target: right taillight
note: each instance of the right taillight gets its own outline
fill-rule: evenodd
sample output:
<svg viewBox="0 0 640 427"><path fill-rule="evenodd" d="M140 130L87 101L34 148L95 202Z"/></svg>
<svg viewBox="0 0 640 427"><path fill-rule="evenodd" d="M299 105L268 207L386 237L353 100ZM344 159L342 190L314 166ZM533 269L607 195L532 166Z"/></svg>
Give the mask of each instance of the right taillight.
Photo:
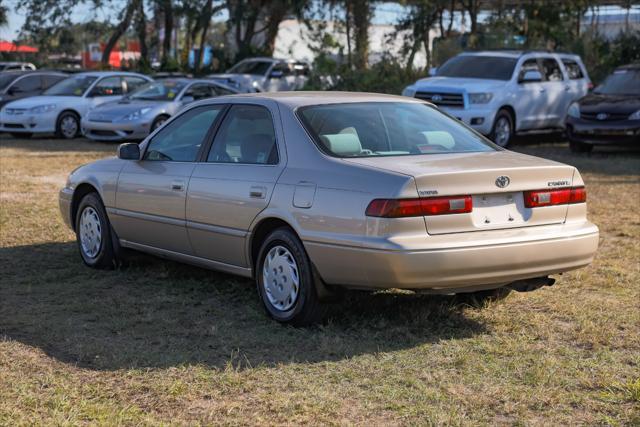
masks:
<svg viewBox="0 0 640 427"><path fill-rule="evenodd" d="M585 187L572 187L574 188L551 189L527 191L524 192L524 203L527 208L531 208L567 204L583 203L586 202L586 192Z"/></svg>
<svg viewBox="0 0 640 427"><path fill-rule="evenodd" d="M368 206L366 210L366 215L371 217L394 218L441 215L447 214L468 213L472 211L472 196L455 196L407 199L374 199Z"/></svg>

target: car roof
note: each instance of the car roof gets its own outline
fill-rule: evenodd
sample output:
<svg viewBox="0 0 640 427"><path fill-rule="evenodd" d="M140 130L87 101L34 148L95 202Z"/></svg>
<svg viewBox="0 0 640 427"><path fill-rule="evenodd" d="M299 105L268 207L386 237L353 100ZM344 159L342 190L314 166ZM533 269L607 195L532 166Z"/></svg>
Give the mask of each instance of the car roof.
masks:
<svg viewBox="0 0 640 427"><path fill-rule="evenodd" d="M9 75L14 75L18 76L30 74L42 74L55 75L68 76L68 74L63 72L47 70L45 69L40 69L38 70L16 70L0 71L0 74Z"/></svg>
<svg viewBox="0 0 640 427"><path fill-rule="evenodd" d="M538 55L543 56L552 56L556 55L560 57L576 59L580 59L579 55L565 52L556 52L540 50L516 50L506 49L502 50L498 49L499 50L466 51L460 54L462 55L475 56L491 56L495 57L518 58L525 55L529 55L534 56Z"/></svg>
<svg viewBox="0 0 640 427"><path fill-rule="evenodd" d="M91 71L87 72L83 72L74 74L74 76L90 76L95 77L116 76L132 76L150 78L150 77L144 75L139 73L128 72L122 71Z"/></svg>
<svg viewBox="0 0 640 427"><path fill-rule="evenodd" d="M325 92L305 91L284 91L280 92L245 93L229 96L223 96L211 99L219 100L223 100L235 103L241 102L242 99L256 99L271 100L279 104L290 108L294 108L311 105L369 102L395 102L418 103L425 103L418 99L405 97L396 95L388 95L376 93L347 92L329 91Z"/></svg>

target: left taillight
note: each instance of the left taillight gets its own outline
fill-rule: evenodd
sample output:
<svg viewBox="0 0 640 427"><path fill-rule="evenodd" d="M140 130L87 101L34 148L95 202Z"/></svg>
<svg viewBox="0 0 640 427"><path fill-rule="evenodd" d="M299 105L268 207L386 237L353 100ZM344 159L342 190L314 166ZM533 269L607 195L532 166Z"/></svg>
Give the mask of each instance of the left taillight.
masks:
<svg viewBox="0 0 640 427"><path fill-rule="evenodd" d="M531 208L567 204L583 203L586 202L586 192L585 187L571 187L573 188L551 189L528 191L524 191L524 203L527 208Z"/></svg>
<svg viewBox="0 0 640 427"><path fill-rule="evenodd" d="M368 206L366 210L366 215L371 217L394 218L440 215L449 214L468 213L472 211L472 196L463 196L436 197L428 198L400 199L374 199Z"/></svg>

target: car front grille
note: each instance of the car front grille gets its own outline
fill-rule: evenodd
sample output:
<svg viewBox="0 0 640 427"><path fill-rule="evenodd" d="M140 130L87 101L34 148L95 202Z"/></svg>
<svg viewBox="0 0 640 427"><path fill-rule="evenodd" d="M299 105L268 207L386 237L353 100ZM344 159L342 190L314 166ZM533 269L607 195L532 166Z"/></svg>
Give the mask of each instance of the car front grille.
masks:
<svg viewBox="0 0 640 427"><path fill-rule="evenodd" d="M21 124L5 123L4 126L5 128L12 129L24 129L25 127L25 126Z"/></svg>
<svg viewBox="0 0 640 427"><path fill-rule="evenodd" d="M598 112L582 112L580 117L584 120L595 121L617 121L626 120L629 116L629 114L614 113Z"/></svg>
<svg viewBox="0 0 640 427"><path fill-rule="evenodd" d="M26 113L27 109L21 108L5 108L4 112L8 115L21 115Z"/></svg>
<svg viewBox="0 0 640 427"><path fill-rule="evenodd" d="M440 106L458 108L464 108L464 99L462 94L451 93L431 92L426 92L420 91L415 93L415 98L416 98L431 102L436 105Z"/></svg>

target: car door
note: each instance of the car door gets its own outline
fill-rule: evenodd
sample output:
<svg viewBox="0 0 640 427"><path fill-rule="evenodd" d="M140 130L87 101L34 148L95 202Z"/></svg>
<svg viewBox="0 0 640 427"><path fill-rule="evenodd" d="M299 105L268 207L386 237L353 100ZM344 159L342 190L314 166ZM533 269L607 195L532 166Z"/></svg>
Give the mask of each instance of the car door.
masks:
<svg viewBox="0 0 640 427"><path fill-rule="evenodd" d="M548 94L543 84L543 80L537 81L523 81L524 76L527 71L537 71L545 78L537 58L530 58L523 61L518 72L518 80L517 95L514 100L514 108L516 112L516 118L518 122L517 129L521 130L536 129L544 126L548 105Z"/></svg>
<svg viewBox="0 0 640 427"><path fill-rule="evenodd" d="M121 239L143 245L185 254L192 254L185 225L185 202L188 183L198 157L223 107L219 105L207 105L191 109L177 117L154 135L143 150L143 155L141 161L127 161L119 176L116 197L116 212L114 224L116 231Z"/></svg>
<svg viewBox="0 0 640 427"><path fill-rule="evenodd" d="M221 123L205 162L196 165L191 178L187 195L187 229L196 256L226 264L245 267L249 264L245 254L245 241L250 225L259 213L267 207L276 182L284 167L283 150L278 150L278 140L282 140L281 131L275 124L279 122L277 108L254 104L235 104L229 109Z"/></svg>
<svg viewBox="0 0 640 427"><path fill-rule="evenodd" d="M545 89L547 98L546 111L543 124L543 128L562 127L565 115L571 101L570 87L557 60L553 57L541 57L539 60L545 80L542 84Z"/></svg>
<svg viewBox="0 0 640 427"><path fill-rule="evenodd" d="M565 69L568 80L567 83L569 95L569 104L574 101L584 96L588 93L589 82L587 77L583 71L582 68L578 62L570 58L562 58L562 62Z"/></svg>

